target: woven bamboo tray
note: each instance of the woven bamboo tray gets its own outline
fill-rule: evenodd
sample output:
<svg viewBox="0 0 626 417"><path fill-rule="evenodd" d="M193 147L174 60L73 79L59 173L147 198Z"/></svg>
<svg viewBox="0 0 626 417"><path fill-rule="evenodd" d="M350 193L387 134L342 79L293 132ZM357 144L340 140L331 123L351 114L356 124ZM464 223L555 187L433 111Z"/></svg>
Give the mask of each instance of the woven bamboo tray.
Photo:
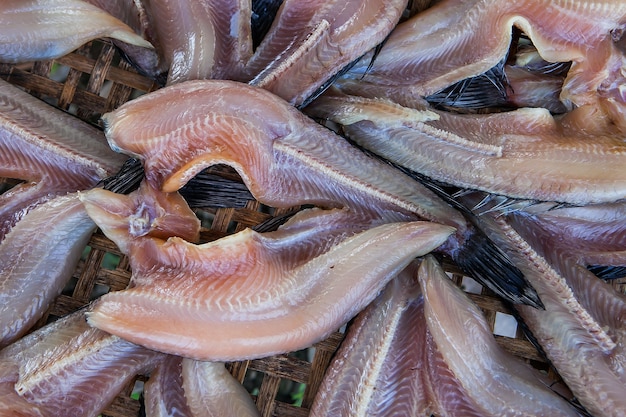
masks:
<svg viewBox="0 0 626 417"><path fill-rule="evenodd" d="M55 106L97 126L100 116L137 96L160 88L154 82L139 74L120 58L114 46L107 41L97 40L68 55L56 60L18 65L0 65L0 77ZM326 340L305 351L262 359L228 364L228 370L251 391L262 416L303 417L308 416L310 406L333 355L343 338L343 333L337 331ZM127 286L131 275L128 260L113 243L98 230L92 237L83 257L74 274L72 281L33 329L38 328L56 317L64 316L84 306L105 292L121 290ZM255 225L283 212L270 209L251 199L244 208L229 208L207 209L204 214L212 219L211 224L202 228L202 241L210 241ZM560 380L518 328L513 337L495 336L502 347L548 373L556 381ZM102 415L113 417L138 416L141 405L136 395L130 396L149 377L140 375L109 405ZM482 308L493 330L507 310L506 306L483 287L469 296ZM458 285L466 286L468 281L453 264L444 264L444 268ZM300 394L301 405L296 406L288 392ZM614 283L622 292L626 287L626 279ZM237 175L227 170L225 175Z"/></svg>

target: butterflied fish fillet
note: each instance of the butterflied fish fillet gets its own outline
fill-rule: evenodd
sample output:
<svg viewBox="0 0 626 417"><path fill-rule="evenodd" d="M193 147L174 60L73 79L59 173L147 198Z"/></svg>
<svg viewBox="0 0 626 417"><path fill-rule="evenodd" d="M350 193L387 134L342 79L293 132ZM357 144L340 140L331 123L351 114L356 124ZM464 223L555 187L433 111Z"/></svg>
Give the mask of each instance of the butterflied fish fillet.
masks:
<svg viewBox="0 0 626 417"><path fill-rule="evenodd" d="M240 79L245 64L252 54L252 45L250 21L251 17L250 3L241 0L231 1L185 0L181 1L169 0L150 0L145 2L150 24L156 34L165 64L169 67L168 84L174 84L187 80L217 78Z"/></svg>
<svg viewBox="0 0 626 417"><path fill-rule="evenodd" d="M137 34L128 26L99 8L80 0L4 0L0 6L0 62L15 63L57 58L65 55L82 45L96 38L108 37L145 48L152 48L151 44Z"/></svg>
<svg viewBox="0 0 626 417"><path fill-rule="evenodd" d="M571 129L555 120L545 109L521 109L511 112L486 115L463 115L439 112L429 119L413 121L402 114L411 110L385 100L345 96L327 96L308 107L306 111L318 117L324 117L344 125L346 134L357 143L395 163L437 180L463 188L477 189L516 198L583 204L614 201L626 198L626 147L621 137L614 135L588 135L582 131Z"/></svg>
<svg viewBox="0 0 626 417"><path fill-rule="evenodd" d="M406 0L383 1L377 0L367 0L359 2L332 1L310 1L286 0L281 6L272 27L248 64L247 72L255 76L251 84L267 89L294 105L305 105L310 96L343 68L383 41L396 25L407 4Z"/></svg>
<svg viewBox="0 0 626 417"><path fill-rule="evenodd" d="M445 362L475 404L483 411L483 415L496 416L577 416L575 409L541 382L538 372L525 363L504 351L498 346L482 313L461 290L452 284L441 268L432 257L426 257L420 266L419 277L425 299L425 314L429 330Z"/></svg>
<svg viewBox="0 0 626 417"><path fill-rule="evenodd" d="M76 417L98 415L130 381L137 373L148 372L163 355L133 344L89 326L85 320L84 311L80 310L42 328L0 351L0 361L9 362L20 370L14 389L23 399L45 411L45 415Z"/></svg>
<svg viewBox="0 0 626 417"><path fill-rule="evenodd" d="M598 281L593 275L587 276L589 287L577 285L583 291L576 294L568 282L572 275L584 273L571 268L576 264L567 261L566 255L553 248L543 254L539 253L507 222L505 217L487 213L481 217L482 226L519 267L536 288L545 306L545 310L518 308L519 312L536 339L542 346L548 357L582 405L594 415L619 416L626 410L623 368L623 341L615 339L611 335L623 337L623 330L613 333L624 325L615 326L622 314L615 312L623 310L623 301L615 303L618 297L605 291L611 288L598 288L589 278ZM553 252L566 261L556 268L544 256ZM587 310L586 306L595 305L594 310Z"/></svg>
<svg viewBox="0 0 626 417"><path fill-rule="evenodd" d="M504 274L493 277L491 265L495 258L500 265L509 265L485 239L475 238L475 232L463 216L426 187L390 166L365 154L334 133L312 121L280 98L262 89L230 81L209 80L205 81L191 81L168 87L135 100L104 116L107 137L112 148L140 158L144 161L147 181L155 187L168 192L178 190L194 176L208 166L222 163L234 167L257 200L272 207L290 207L303 204L312 204L327 207L341 206L367 213L375 212L387 219L393 211L399 220L416 219L415 215L457 228L457 233L441 248L455 259L479 260L471 270L498 293L515 302L526 302L536 306L541 305L533 291L524 281L519 271L510 270ZM413 111L413 115L421 120L433 113Z"/></svg>
<svg viewBox="0 0 626 417"><path fill-rule="evenodd" d="M106 235L117 244L119 249L126 255L130 252L129 240L137 237L148 236L163 239L176 236L191 242L199 241L200 222L186 202L177 192L165 193L155 190L147 182L142 182L139 189L127 195L118 194L102 189L93 189L79 194L79 198L86 205L90 217L95 220Z"/></svg>
<svg viewBox="0 0 626 417"><path fill-rule="evenodd" d="M26 181L0 196L0 241L12 226L33 206L54 196L93 186L100 180L116 172L121 166L125 158L110 150L102 133L93 127L33 97L29 94L0 79L0 177L18 179Z"/></svg>
<svg viewBox="0 0 626 417"><path fill-rule="evenodd" d="M144 385L144 395L145 399L146 415L152 417L191 417L193 416L185 398L185 393L183 389L182 370L182 362L183 358L171 355L166 355L163 359L150 374L150 378Z"/></svg>
<svg viewBox="0 0 626 417"><path fill-rule="evenodd" d="M468 417L481 415L468 400L459 384L445 364L427 329L423 308L423 300L417 279L417 265L407 268L389 283L382 295L357 316L350 326L343 342L327 372L311 409L311 416L428 416L432 415L443 416L456 415Z"/></svg>
<svg viewBox="0 0 626 417"><path fill-rule="evenodd" d="M185 396L188 405L194 416L237 417L261 417L248 391L225 369L224 363L197 361L185 358L182 362L182 377Z"/></svg>
<svg viewBox="0 0 626 417"><path fill-rule="evenodd" d="M11 230L0 244L0 348L23 335L42 315L54 299L61 291L71 276L91 235L95 229L95 225L84 209L76 194L56 197L32 210Z"/></svg>
<svg viewBox="0 0 626 417"><path fill-rule="evenodd" d="M290 207L302 204L313 204L329 207L345 206L367 211L391 210L415 213L427 219L442 222L464 230L466 222L461 215L440 200L434 193L388 166L364 155L338 136L317 124L276 96L261 89L230 81L210 80L187 82L165 88L132 101L103 116L107 137L112 148L143 160L148 182L156 188L169 192L178 190L194 176L208 166L223 163L235 168L257 200L274 207Z"/></svg>
<svg viewBox="0 0 626 417"><path fill-rule="evenodd" d="M531 40L543 58L551 62L574 61L572 71L566 84L573 83L575 77L582 77L582 67L592 72L584 76L589 84L580 90L596 91L601 80L593 69L606 65L606 57L602 58L612 46L611 33L622 30L626 9L624 3L619 1L565 1L556 3L544 0L530 0L519 2L510 2L498 0L476 0L470 1L450 0L441 2L398 26L393 32L369 69L369 61L365 59L351 70L355 77L363 77L364 82L374 82L391 87L400 86L413 89L418 95L429 95L465 78L481 74L498 63L507 53L511 40L513 26L520 28ZM589 50L595 47L597 51Z"/></svg>
<svg viewBox="0 0 626 417"><path fill-rule="evenodd" d="M429 252L441 244L453 230L449 227L426 222L392 223L370 228L377 220L365 220L351 212L339 210L328 211L311 210L293 218L276 232L260 234L249 229L204 245L194 245L176 237L164 241L153 238L136 238L131 251L133 279L137 287L103 296L88 315L92 325L139 344L169 353L202 360L221 361L261 357L300 349L320 340L338 328L374 299L380 289L416 256Z"/></svg>

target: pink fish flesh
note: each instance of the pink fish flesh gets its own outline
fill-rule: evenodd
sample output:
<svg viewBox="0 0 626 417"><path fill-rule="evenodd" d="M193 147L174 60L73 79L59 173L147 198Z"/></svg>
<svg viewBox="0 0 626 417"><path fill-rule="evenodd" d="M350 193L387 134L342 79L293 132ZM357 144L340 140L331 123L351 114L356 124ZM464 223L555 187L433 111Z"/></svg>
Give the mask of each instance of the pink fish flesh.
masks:
<svg viewBox="0 0 626 417"><path fill-rule="evenodd" d="M150 237L135 238L131 252L133 278L137 287L103 296L88 315L92 325L144 346L170 353L202 360L222 361L262 357L306 347L330 334L368 304L382 287L414 257L432 250L441 244L453 230L449 227L426 222L392 223L370 228L377 220L364 220L351 212L339 210L327 212L312 209L293 218L276 232L260 234L249 229L204 245L194 245L176 237L164 241Z"/></svg>

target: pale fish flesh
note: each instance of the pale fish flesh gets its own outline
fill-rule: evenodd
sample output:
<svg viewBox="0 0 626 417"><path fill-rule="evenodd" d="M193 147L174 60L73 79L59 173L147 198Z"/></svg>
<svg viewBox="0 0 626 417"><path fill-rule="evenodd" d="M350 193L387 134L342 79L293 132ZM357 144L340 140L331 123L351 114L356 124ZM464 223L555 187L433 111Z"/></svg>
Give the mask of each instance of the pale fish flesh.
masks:
<svg viewBox="0 0 626 417"><path fill-rule="evenodd" d="M184 358L182 362L182 376L185 398L193 416L224 417L261 417L252 398L240 382L235 379L225 368L224 363L200 361Z"/></svg>
<svg viewBox="0 0 626 417"><path fill-rule="evenodd" d="M436 180L463 188L476 189L515 198L583 204L617 201L626 197L626 143L617 135L589 135L577 129L571 129L556 120L547 110L526 108L510 112L485 115L463 115L431 110L426 110L432 115L429 119L412 121L402 114L412 111L387 100L335 95L324 97L307 108L307 112L318 117L323 117L344 125L346 135L365 148L397 164Z"/></svg>
<svg viewBox="0 0 626 417"><path fill-rule="evenodd" d="M290 207L303 204L312 204L325 207L342 207L404 221L419 217L455 227L458 232L440 249L472 269L472 273L500 294L516 302L525 302L536 306L540 305L535 293L524 281L519 271L511 269L504 275L493 276L491 265L495 258L500 265L510 265L486 239L481 239L463 216L426 187L394 168L365 154L331 131L319 125L278 97L262 89L231 81L208 80L187 82L168 87L132 101L103 116L107 137L112 148L143 160L147 181L155 187L168 192L178 190L205 167L216 164L226 164L234 167L257 200L272 207ZM420 120L432 117L432 112L412 112L411 116Z"/></svg>
<svg viewBox="0 0 626 417"><path fill-rule="evenodd" d="M475 409L441 357L427 328L424 313L424 301L417 279L417 263L410 265L388 284L384 292L353 320L341 345L325 375L310 412L311 416L404 416L482 416Z"/></svg>
<svg viewBox="0 0 626 417"><path fill-rule="evenodd" d="M568 281L574 274L583 274L582 269L572 269L575 264L568 261L559 268L555 268L544 256L552 252L564 257L564 253L554 250L542 254L537 252L506 220L505 216L497 216L494 212L481 215L481 226L499 245L534 285L545 306L545 310L528 309L518 305L517 310L565 382L583 406L594 415L611 416L621 416L626 408L623 368L624 361L623 324L619 323L623 302L613 291L591 274L587 275L586 280L588 285L585 290L584 280L578 280L579 291L575 294ZM591 311L585 307L595 305Z"/></svg>
<svg viewBox="0 0 626 417"><path fill-rule="evenodd" d="M144 48L152 48L151 44L133 31L130 27L101 9L81 0L3 0L0 6L0 62L13 63L52 59L66 55L86 43L97 38L108 37Z"/></svg>
<svg viewBox="0 0 626 417"><path fill-rule="evenodd" d="M0 348L22 336L43 314L71 277L96 226L87 214L76 193L65 196L60 196L39 205L28 213L6 236L0 244Z"/></svg>
<svg viewBox="0 0 626 417"><path fill-rule="evenodd" d="M0 79L0 177L17 179L25 181L0 196L0 241L15 223L33 206L54 196L92 187L100 180L118 171L125 158L110 150L102 132L84 122L49 105L14 86Z"/></svg>
<svg viewBox="0 0 626 417"><path fill-rule="evenodd" d="M130 241L136 237L149 236L165 240L170 237L176 236L190 242L198 242L200 230L200 221L189 207L186 202L177 192L167 193L155 190L147 182L141 182L139 189L127 195L122 195L98 188L79 193L79 199L87 206L89 215L98 221L98 226L104 231L107 236L117 244L122 253L126 254L130 253Z"/></svg>
<svg viewBox="0 0 626 417"><path fill-rule="evenodd" d="M268 90L281 97L293 105L304 106L308 103L311 97L319 93L337 73L383 41L397 24L407 4L406 0L383 1L379 0L368 0L357 2L347 2L339 0L310 1L286 0L282 4L272 26L245 69L253 78L250 83Z"/></svg>
<svg viewBox="0 0 626 417"><path fill-rule="evenodd" d="M381 220L367 219L345 210L322 211L315 209L298 214L275 232L260 234L249 229L207 244L195 245L174 237L165 241L150 237L135 238L130 254L135 288L102 296L88 316L92 325L139 344L165 352L200 360L223 361L262 357L304 348L322 339L353 317L371 301L390 279L408 264L412 258L431 251L443 243L453 231L451 227L425 222L391 223L369 228Z"/></svg>
<svg viewBox="0 0 626 417"><path fill-rule="evenodd" d="M614 44L623 31L626 14L626 5L620 1L562 1L530 0L519 2L510 2L499 0L443 1L397 26L371 66L368 58L351 70L350 77L360 80L363 84L372 83L398 90L409 89L412 94L425 96L436 92L460 80L481 74L498 63L508 52L514 26L522 30L534 44L542 58L551 62L573 62L564 86L562 98L580 106L597 102L596 92L616 89L622 66L621 53Z"/></svg>
<svg viewBox="0 0 626 417"><path fill-rule="evenodd" d="M89 326L86 321L84 311L80 310L43 327L0 351L0 362L7 362L19 368L18 377L13 389L19 396L48 416L89 417L99 414L138 373L149 372L163 355L133 344Z"/></svg>
<svg viewBox="0 0 626 417"><path fill-rule="evenodd" d="M458 287L454 286L434 258L428 256L421 263L419 273L419 278L425 300L424 311L429 330L445 362L475 405L486 416L578 416L577 411L558 395L549 389L537 370L500 348L496 342L482 312Z"/></svg>
<svg viewBox="0 0 626 417"><path fill-rule="evenodd" d="M165 65L169 68L167 83L173 84L188 80L215 78L240 79L245 65L252 54L251 23L251 3L241 0L230 1L186 0L179 1L169 0L146 0L145 5L149 24L157 38L157 44Z"/></svg>

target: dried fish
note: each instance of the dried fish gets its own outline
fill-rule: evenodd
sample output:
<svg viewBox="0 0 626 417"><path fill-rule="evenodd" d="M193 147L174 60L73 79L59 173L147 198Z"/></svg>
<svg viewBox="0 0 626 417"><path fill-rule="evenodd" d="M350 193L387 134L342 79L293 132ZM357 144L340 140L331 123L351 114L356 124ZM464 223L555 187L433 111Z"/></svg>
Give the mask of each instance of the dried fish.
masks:
<svg viewBox="0 0 626 417"><path fill-rule="evenodd" d="M481 226L509 256L536 288L545 306L545 310L528 309L522 306L516 307L524 321L568 386L581 404L594 415L619 416L626 409L624 383L624 346L623 341L624 327L619 318L624 307L624 298L594 276L565 253L551 247L547 251L540 240L533 236L533 228L515 227L525 231L523 236L511 226L511 220L523 215L498 216L492 212L481 216ZM474 197L466 195L466 200Z"/></svg>
<svg viewBox="0 0 626 417"><path fill-rule="evenodd" d="M420 266L419 277L425 299L424 311L429 330L443 359L453 374L482 415L496 416L545 415L578 416L577 411L555 393L549 390L538 371L501 349L495 340L481 310L457 287L452 284L441 268L432 257L426 257ZM528 310L541 311L529 307Z"/></svg>
<svg viewBox="0 0 626 417"><path fill-rule="evenodd" d="M22 336L43 314L71 277L89 240L96 226L85 211L76 194L70 194L66 196L60 196L38 206L27 214L20 222L15 225L0 244L0 348Z"/></svg>
<svg viewBox="0 0 626 417"><path fill-rule="evenodd" d="M31 407L41 411L41 415L77 417L99 415L118 393L137 373L150 371L163 355L133 344L89 326L85 321L84 310L80 310L36 331L0 351L0 363L9 365L9 369L17 367L17 375L13 375L14 391L5 397L0 395L0 401L6 399L14 402L19 395L19 401L30 403ZM15 415L23 415L27 410L19 409Z"/></svg>
<svg viewBox="0 0 626 417"><path fill-rule="evenodd" d="M374 227L382 221L343 210L323 211L315 208L296 215L275 232L260 234L249 229L204 245L195 245L174 237L166 241L149 237L138 237L131 240L130 256L135 288L102 296L89 314L89 321L92 325L145 346L169 353L202 360L220 361L262 357L303 348L322 339L347 321L374 299L379 290L414 257L428 252L441 245L453 230L449 227L426 222L392 223Z"/></svg>
<svg viewBox="0 0 626 417"><path fill-rule="evenodd" d="M323 97L307 108L307 112L317 117L323 117L343 125L346 135L363 147L397 164L439 181L463 188L476 189L521 199L552 201L580 204L617 201L626 197L626 145L619 135L592 135L565 125L554 118L544 109L520 109L512 112L483 115L461 115L427 109L415 110L403 107L386 100L335 95ZM426 119L408 119L403 115L410 112L422 114L426 111L430 116Z"/></svg>
<svg viewBox="0 0 626 417"><path fill-rule="evenodd" d="M10 84L0 79L0 177L19 179L25 181L0 196L0 239L34 206L55 196L94 186L98 181L115 172L121 167L125 158L110 150L102 132L82 121L51 106Z"/></svg>
<svg viewBox="0 0 626 417"><path fill-rule="evenodd" d="M517 270L485 239L472 240L476 232L465 218L423 185L384 163L364 154L328 129L321 127L276 96L261 89L230 81L209 80L188 82L169 87L135 100L104 116L107 137L112 148L143 160L148 182L165 191L174 191L179 189L206 166L223 163L234 167L257 200L270 206L287 208L295 205L312 204L327 207L345 207L365 213L375 212L382 217L404 221L419 217L455 227L458 232L441 249L456 259L475 259L473 271L500 294L514 301L540 306L540 302ZM396 118L409 117L413 121L432 117L433 112L420 112L408 109ZM495 262L504 268L496 273L491 266ZM155 113L154 108L164 109Z"/></svg>
<svg viewBox="0 0 626 417"><path fill-rule="evenodd" d="M151 44L133 31L130 27L97 7L80 0L3 0L0 6L0 62L11 63L25 62L58 58L67 54L82 45L97 38L108 37L130 44L145 48L152 48Z"/></svg>

